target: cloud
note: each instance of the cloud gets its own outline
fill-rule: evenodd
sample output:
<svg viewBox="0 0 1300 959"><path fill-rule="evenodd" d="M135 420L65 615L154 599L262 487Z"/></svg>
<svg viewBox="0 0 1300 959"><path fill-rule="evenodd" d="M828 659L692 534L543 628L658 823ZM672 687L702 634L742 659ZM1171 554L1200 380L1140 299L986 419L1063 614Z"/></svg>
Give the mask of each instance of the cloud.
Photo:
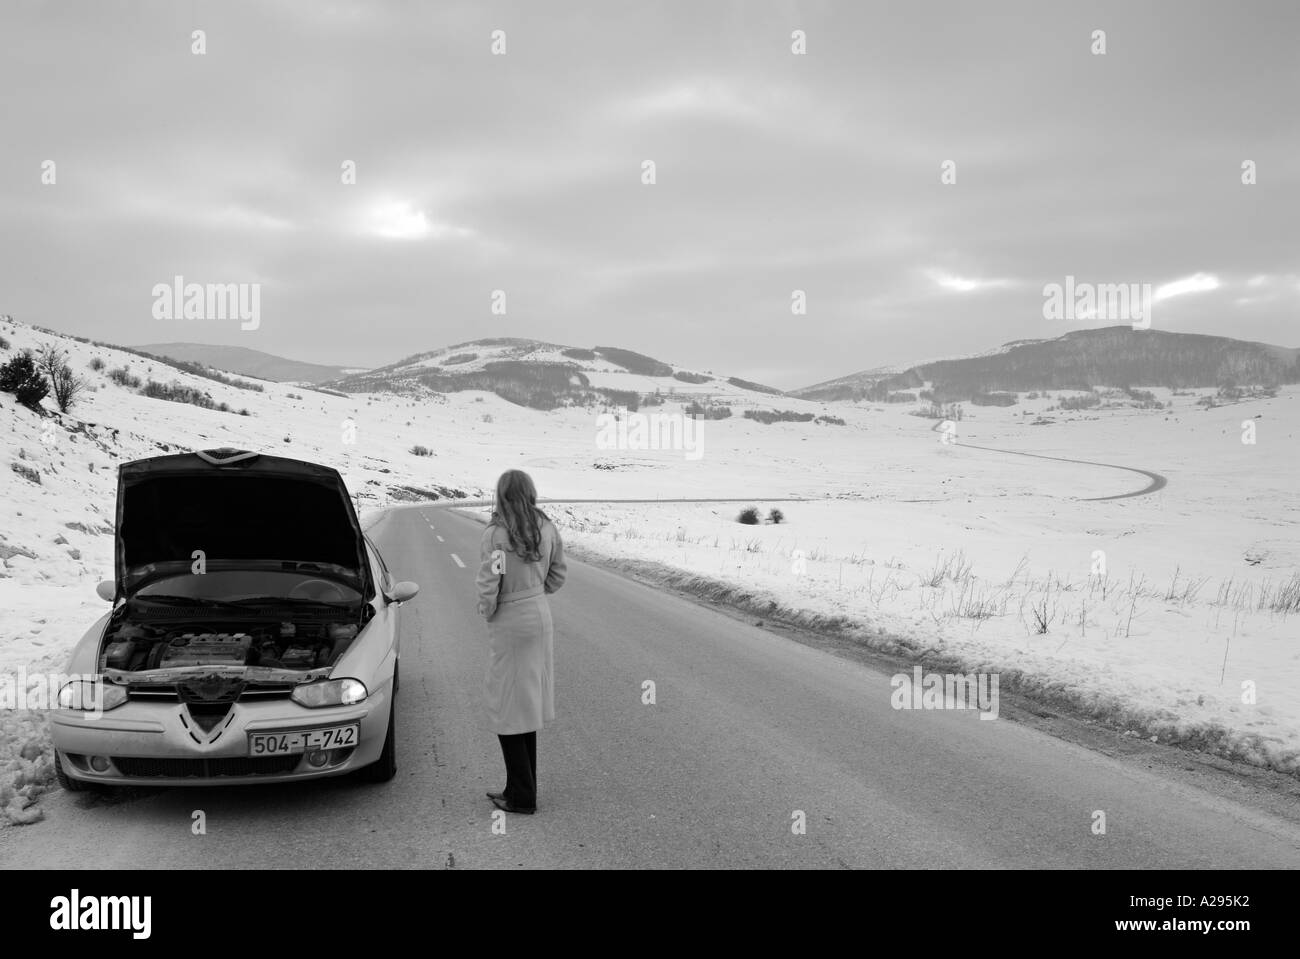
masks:
<svg viewBox="0 0 1300 959"><path fill-rule="evenodd" d="M1013 17L993 17L968 3L936 0L933 17L850 4L796 4L810 54L792 56L790 4L593 5L537 18L528 3L415 5L313 0L266 4L236 0L208 11L209 53L198 58L173 16L118 17L94 4L72 21L37 5L13 5L0 77L8 149L0 152L0 204L8 226L0 251L6 310L24 320L127 343L157 339L138 291L170 275L275 276L277 313L258 330L264 349L331 363L341 352L362 366L464 339L463 317L482 310L483 290L509 289L512 316L483 331L571 343L609 342L741 375L788 366L811 379L830 379L850 369L916 361L938 337L952 355L1044 333L1038 277L1157 278L1183 329L1275 342L1294 338L1300 182L1281 158L1300 154L1300 128L1270 122L1292 108L1293 37L1300 11L1279 6L1247 19L1212 5L1172 21L1158 5L1128 5L1111 21L1144 56L1125 70L1090 70L1088 84L1058 66L1079 54L1077 16L1029 2ZM1225 144L1253 142L1276 176L1269 187L1210 189ZM1080 130L1099 130L1131 151L1081 149ZM1212 69L1184 77L1186 50L1213 49ZM804 289L812 308L805 323L790 323L789 296ZM488 36L497 27L509 31L509 55L491 56ZM762 326L738 357L732 331L742 323ZM363 310L373 335L358 345L348 318ZM40 184L40 163L58 161L58 184ZM940 185L945 158L960 166L958 185ZM643 160L657 161L658 184L641 184ZM340 163L356 161L356 183L340 183ZM1269 203L1243 203L1267 188Z"/></svg>
<svg viewBox="0 0 1300 959"><path fill-rule="evenodd" d="M976 278L960 277L938 270L930 270L926 273L934 284L947 291L964 293L973 292L980 292L990 289L1008 288L1017 285L1014 280L1003 278Z"/></svg>
<svg viewBox="0 0 1300 959"><path fill-rule="evenodd" d="M295 225L288 219L243 205L232 204L208 211L206 215L210 222L216 225L258 231L263 230L276 231L291 230Z"/></svg>
<svg viewBox="0 0 1300 959"><path fill-rule="evenodd" d="M1247 290L1251 291L1250 295L1237 297L1233 302L1240 306L1275 303L1288 294L1300 296L1300 275L1293 273L1285 274L1256 274L1247 279L1244 285Z"/></svg>
<svg viewBox="0 0 1300 959"><path fill-rule="evenodd" d="M448 223L432 220L425 211L408 201L394 200L382 200L370 206L364 213L361 226L363 232L369 235L394 240L412 240L458 238L466 238L475 235L473 230Z"/></svg>
<svg viewBox="0 0 1300 959"><path fill-rule="evenodd" d="M762 118L763 112L751 101L744 99L730 85L715 79L700 79L673 85L614 104L614 112L626 120L635 121L660 117L709 116L741 121L755 121Z"/></svg>
<svg viewBox="0 0 1300 959"><path fill-rule="evenodd" d="M1221 286L1219 279L1212 274L1196 273L1196 274L1163 284L1155 289L1152 295L1152 300L1156 302L1187 294L1211 291L1217 289Z"/></svg>

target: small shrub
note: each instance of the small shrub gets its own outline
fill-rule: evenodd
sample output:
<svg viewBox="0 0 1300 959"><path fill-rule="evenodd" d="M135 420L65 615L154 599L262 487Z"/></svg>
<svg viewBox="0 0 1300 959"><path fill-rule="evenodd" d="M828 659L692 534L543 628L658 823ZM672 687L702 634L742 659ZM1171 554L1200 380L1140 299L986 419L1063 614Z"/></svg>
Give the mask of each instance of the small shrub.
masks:
<svg viewBox="0 0 1300 959"><path fill-rule="evenodd" d="M419 457L427 457L432 455L430 450L426 447L422 445L413 445L409 451L412 455Z"/></svg>
<svg viewBox="0 0 1300 959"><path fill-rule="evenodd" d="M226 402L215 402L209 394L182 384L177 381L167 384L148 380L140 391L146 397L185 403L207 409L223 412L233 412Z"/></svg>
<svg viewBox="0 0 1300 959"><path fill-rule="evenodd" d="M910 415L931 419L958 421L962 419L963 412L960 404L949 403L941 405L932 401L928 407L917 410L910 411Z"/></svg>
<svg viewBox="0 0 1300 959"><path fill-rule="evenodd" d="M784 518L783 512L778 508L773 507L769 511L768 518L768 522L772 524L779 524L783 522Z"/></svg>
<svg viewBox="0 0 1300 959"><path fill-rule="evenodd" d="M133 374L125 367L121 367L110 370L108 374L108 378L117 385L132 389L138 389L143 385L141 379Z"/></svg>
<svg viewBox="0 0 1300 959"><path fill-rule="evenodd" d="M685 407L685 415L710 420L718 420L728 418L733 414L729 406L721 405L713 405L705 406L693 401Z"/></svg>
<svg viewBox="0 0 1300 959"><path fill-rule="evenodd" d="M105 366L103 359L99 357L94 357L89 363L88 365L91 370L97 372L101 372Z"/></svg>
<svg viewBox="0 0 1300 959"><path fill-rule="evenodd" d="M1062 397L1059 403L1059 408L1066 411L1090 409L1099 406L1101 402L1101 397L1097 392L1093 391L1082 396L1074 397Z"/></svg>
<svg viewBox="0 0 1300 959"><path fill-rule="evenodd" d="M760 522L758 509L755 507L747 507L740 512L737 518L738 523L748 525L758 525Z"/></svg>
<svg viewBox="0 0 1300 959"><path fill-rule="evenodd" d="M46 377L60 412L67 413L76 402L78 397L85 389L86 383L73 372L68 362L67 352L52 344L47 344L40 349L36 356L35 363L37 370Z"/></svg>
<svg viewBox="0 0 1300 959"><path fill-rule="evenodd" d="M833 425L842 426L846 425L846 421L841 418L829 415L817 416L814 422L821 425Z"/></svg>
<svg viewBox="0 0 1300 959"><path fill-rule="evenodd" d="M481 416L482 422L490 424L494 422L492 415L486 413Z"/></svg>
<svg viewBox="0 0 1300 959"><path fill-rule="evenodd" d="M51 378L51 384L56 404L62 414L70 411L86 388L87 384L85 380L73 373L70 367L65 363L55 370Z"/></svg>
<svg viewBox="0 0 1300 959"><path fill-rule="evenodd" d="M39 409L41 401L48 395L50 387L38 368L36 359L30 351L23 351L0 367L0 390L14 393L19 403L33 410Z"/></svg>
<svg viewBox="0 0 1300 959"><path fill-rule="evenodd" d="M814 413L799 413L794 411L778 410L774 411L758 410L744 410L743 417L766 424L771 424L777 422L808 422L814 419Z"/></svg>
<svg viewBox="0 0 1300 959"><path fill-rule="evenodd" d="M1126 388L1125 392L1137 408L1144 409L1163 409L1163 403L1157 400L1154 393L1138 389Z"/></svg>

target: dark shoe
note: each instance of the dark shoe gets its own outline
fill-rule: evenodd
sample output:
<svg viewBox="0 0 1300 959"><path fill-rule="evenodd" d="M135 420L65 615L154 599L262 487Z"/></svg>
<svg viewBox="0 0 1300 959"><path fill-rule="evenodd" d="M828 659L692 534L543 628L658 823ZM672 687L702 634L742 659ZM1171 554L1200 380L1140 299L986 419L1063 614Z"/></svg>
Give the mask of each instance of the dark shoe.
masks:
<svg viewBox="0 0 1300 959"><path fill-rule="evenodd" d="M491 796L493 804L499 809L512 813L525 814L530 815L536 812L535 807L518 807L502 798Z"/></svg>
<svg viewBox="0 0 1300 959"><path fill-rule="evenodd" d="M504 800L504 791L500 792L492 792L490 791L486 793L487 798L494 801L500 800Z"/></svg>

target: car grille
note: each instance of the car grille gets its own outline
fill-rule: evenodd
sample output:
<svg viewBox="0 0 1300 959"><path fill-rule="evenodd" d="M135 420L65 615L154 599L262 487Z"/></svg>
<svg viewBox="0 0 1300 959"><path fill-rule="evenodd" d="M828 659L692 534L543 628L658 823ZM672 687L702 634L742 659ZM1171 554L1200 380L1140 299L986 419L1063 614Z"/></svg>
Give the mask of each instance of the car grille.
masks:
<svg viewBox="0 0 1300 959"><path fill-rule="evenodd" d="M248 776L285 774L293 771L302 759L301 754L288 756L211 759L163 759L132 757L111 757L114 764L123 776L145 778L211 778L225 776Z"/></svg>
<svg viewBox="0 0 1300 959"><path fill-rule="evenodd" d="M130 700L140 702L155 702L172 703L181 701L180 691L176 685L139 684L129 687L128 694ZM246 686L239 695L238 702L251 702L287 699L291 696L294 686L290 684L263 684Z"/></svg>

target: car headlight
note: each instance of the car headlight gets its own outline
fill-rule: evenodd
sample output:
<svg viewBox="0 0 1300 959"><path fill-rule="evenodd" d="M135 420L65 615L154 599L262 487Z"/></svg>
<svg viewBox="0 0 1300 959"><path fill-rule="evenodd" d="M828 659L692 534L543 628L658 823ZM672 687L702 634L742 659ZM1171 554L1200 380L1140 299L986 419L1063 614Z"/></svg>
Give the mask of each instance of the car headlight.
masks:
<svg viewBox="0 0 1300 959"><path fill-rule="evenodd" d="M93 680L75 680L64 685L60 690L58 696L58 704L60 708L94 712L104 712L118 707L127 702L128 697L127 690L121 686Z"/></svg>
<svg viewBox="0 0 1300 959"><path fill-rule="evenodd" d="M300 685L295 688L291 696L292 700L303 706L310 708L356 704L365 700L369 693L361 681L351 678L322 681Z"/></svg>

